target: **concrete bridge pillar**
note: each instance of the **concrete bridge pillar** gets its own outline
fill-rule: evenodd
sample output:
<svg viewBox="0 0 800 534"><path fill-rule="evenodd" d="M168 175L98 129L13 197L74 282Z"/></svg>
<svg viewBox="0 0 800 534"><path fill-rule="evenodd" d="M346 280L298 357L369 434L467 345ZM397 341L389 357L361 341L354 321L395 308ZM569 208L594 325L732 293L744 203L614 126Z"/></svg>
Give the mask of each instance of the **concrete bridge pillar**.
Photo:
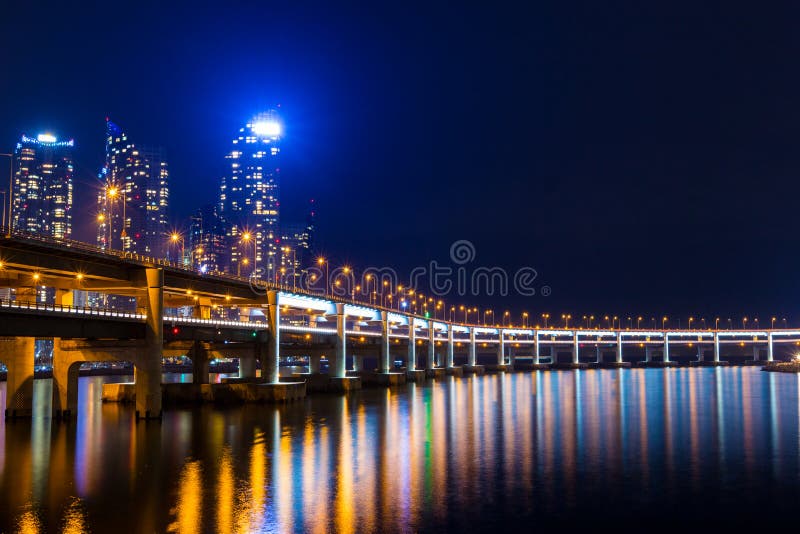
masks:
<svg viewBox="0 0 800 534"><path fill-rule="evenodd" d="M312 354L308 356L309 360L309 373L314 374L319 374L321 366L321 354ZM263 370L263 363L262 368Z"/></svg>
<svg viewBox="0 0 800 534"><path fill-rule="evenodd" d="M346 378L346 317L343 303L336 303L336 318L337 330L334 355L333 361L331 362L329 372L332 378Z"/></svg>
<svg viewBox="0 0 800 534"><path fill-rule="evenodd" d="M435 368L435 332L432 320L429 320L429 334L428 351L426 363L426 369L431 369Z"/></svg>
<svg viewBox="0 0 800 534"><path fill-rule="evenodd" d="M505 365L505 345L504 334L502 329L498 329L499 338L497 350L497 365Z"/></svg>
<svg viewBox="0 0 800 534"><path fill-rule="evenodd" d="M623 363L623 347L621 334L622 333L618 332L616 338L616 363Z"/></svg>
<svg viewBox="0 0 800 534"><path fill-rule="evenodd" d="M509 356L509 365L511 370L514 370L516 355L515 346L511 345L508 350Z"/></svg>
<svg viewBox="0 0 800 534"><path fill-rule="evenodd" d="M768 335L767 356L767 361L771 362L772 361L773 361L774 354L773 349L773 334L770 332Z"/></svg>
<svg viewBox="0 0 800 534"><path fill-rule="evenodd" d="M760 348L757 344L753 344L753 360L755 361L759 361L760 357Z"/></svg>
<svg viewBox="0 0 800 534"><path fill-rule="evenodd" d="M267 322L266 343L261 348L261 357L262 377L266 383L274 384L279 382L280 340L280 312L279 293L275 290L267 291ZM312 355L310 358L310 372L319 372L319 355ZM314 363L316 360L316 371L314 371Z"/></svg>
<svg viewBox="0 0 800 534"><path fill-rule="evenodd" d="M353 367L353 371L358 372L363 371L364 367L363 360L364 360L364 356L362 355L358 355L354 354L352 358Z"/></svg>
<svg viewBox="0 0 800 534"><path fill-rule="evenodd" d="M447 341L446 366L448 368L454 367L454 336L453 329L450 323L447 327L447 331L448 337Z"/></svg>
<svg viewBox="0 0 800 534"><path fill-rule="evenodd" d="M665 362L669 362L669 350L668 337L666 333L664 335L663 356L663 361Z"/></svg>
<svg viewBox="0 0 800 534"><path fill-rule="evenodd" d="M189 353L189 356L192 361L192 365L193 383L198 384L209 384L209 369L210 361L209 352L205 343L198 341L194 341Z"/></svg>
<svg viewBox="0 0 800 534"><path fill-rule="evenodd" d="M55 303L56 305L68 307L73 305L74 301L73 289L56 288L55 295Z"/></svg>
<svg viewBox="0 0 800 534"><path fill-rule="evenodd" d="M720 360L720 347L719 334L715 332L714 336L713 353L713 361L715 362L719 362Z"/></svg>
<svg viewBox="0 0 800 534"><path fill-rule="evenodd" d="M416 370L416 334L413 316L408 318L409 323L408 332L408 347L407 364L406 371L412 371Z"/></svg>
<svg viewBox="0 0 800 534"><path fill-rule="evenodd" d="M7 368L7 384L5 418L31 417L33 404L33 386L35 339L31 337L16 337L0 341L0 345L2 352L2 360Z"/></svg>
<svg viewBox="0 0 800 534"><path fill-rule="evenodd" d="M533 364L538 365L540 362L540 353L539 336L538 331L534 332L533 355Z"/></svg>
<svg viewBox="0 0 800 534"><path fill-rule="evenodd" d="M476 366L477 362L476 347L476 333L474 327L470 327L469 333L470 339L469 337L468 361L468 365L472 367Z"/></svg>
<svg viewBox="0 0 800 534"><path fill-rule="evenodd" d="M55 338L53 345L53 362L52 371L53 375L52 384L52 414L55 419L67 419L77 414L79 370L83 360L77 361L61 350L61 339Z"/></svg>
<svg viewBox="0 0 800 534"><path fill-rule="evenodd" d="M211 299L207 298L201 298L195 302L193 308L193 312L192 317L198 319L210 319L212 306Z"/></svg>
<svg viewBox="0 0 800 534"><path fill-rule="evenodd" d="M577 330L574 334L573 340L572 363L579 364L579 338Z"/></svg>
<svg viewBox="0 0 800 534"><path fill-rule="evenodd" d="M652 347L650 344L646 344L645 347L645 362L651 362L652 360Z"/></svg>
<svg viewBox="0 0 800 534"><path fill-rule="evenodd" d="M381 311L381 323L382 333L381 340L380 359L378 368L378 372L384 374L390 372L390 365L391 361L390 354L390 339L389 337L390 329L388 321L388 311Z"/></svg>
<svg viewBox="0 0 800 534"><path fill-rule="evenodd" d="M256 378L256 367L257 352L259 349L258 345L254 349L253 354L241 354L239 357L239 378Z"/></svg>
<svg viewBox="0 0 800 534"><path fill-rule="evenodd" d="M602 350L599 344L597 345L596 346L596 363L602 363L603 359Z"/></svg>
<svg viewBox="0 0 800 534"><path fill-rule="evenodd" d="M702 345L698 344L697 361L699 362L703 362L704 360L704 349Z"/></svg>
<svg viewBox="0 0 800 534"><path fill-rule="evenodd" d="M161 268L146 268L144 273L146 284L145 308L146 312L145 348L142 354L134 360L134 371L136 410L136 418L160 418L162 413L161 383L163 338L163 304L164 274Z"/></svg>

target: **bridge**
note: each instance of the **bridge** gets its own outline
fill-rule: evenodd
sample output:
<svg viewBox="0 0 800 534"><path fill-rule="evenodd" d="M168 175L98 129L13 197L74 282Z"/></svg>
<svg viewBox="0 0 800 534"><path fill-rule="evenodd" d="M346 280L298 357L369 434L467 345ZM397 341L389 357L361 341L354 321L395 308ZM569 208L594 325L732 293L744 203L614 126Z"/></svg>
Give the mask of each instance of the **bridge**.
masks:
<svg viewBox="0 0 800 534"><path fill-rule="evenodd" d="M7 367L6 417L28 417L33 411L34 340L53 338L53 417L68 417L77 414L78 370L86 362L131 362L134 367L134 384L111 387L119 397L135 401L137 418L160 418L164 394L199 400L232 395L242 400L281 400L304 396L308 388L345 391L361 387L362 382L387 386L411 380L516 369L626 367L636 364L665 367L687 360L696 365L726 365L723 356L760 360L763 352L767 361L774 360L776 348L785 356L800 344L800 329L748 329L744 330L525 328L488 326L435 319L358 301L313 293L277 284L252 283L246 278L217 273L203 274L163 260L104 250L76 241L57 241L16 234L0 237L0 288L14 288L15 298L0 299L0 359ZM129 297L136 307L127 311L74 305L74 290ZM193 383L162 385L162 357L188 355L193 365ZM209 383L209 362L214 358L239 358L239 377L213 387ZM307 358L309 372L295 374L293 378L280 376L280 361L289 357ZM37 294L46 288L55 293L54 304L43 304ZM177 308L192 309L191 316L178 314ZM323 357L328 363L328 373L321 373Z"/></svg>

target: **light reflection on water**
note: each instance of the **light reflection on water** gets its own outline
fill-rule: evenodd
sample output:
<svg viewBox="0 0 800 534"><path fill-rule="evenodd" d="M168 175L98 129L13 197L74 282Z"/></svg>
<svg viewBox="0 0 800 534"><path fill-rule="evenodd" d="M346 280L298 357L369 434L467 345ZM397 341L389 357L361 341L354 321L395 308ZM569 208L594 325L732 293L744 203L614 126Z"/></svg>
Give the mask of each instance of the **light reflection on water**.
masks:
<svg viewBox="0 0 800 534"><path fill-rule="evenodd" d="M641 519L659 518L659 525L688 524L695 528L742 520L768 508L772 516L759 521L787 519L798 502L799 443L798 376L762 373L755 368L707 368L523 373L447 380L390 390L365 390L350 397L317 394L298 404L167 410L162 423L134 423L132 407L99 403L103 381L126 378L81 377L78 421L57 425L39 414L31 421L8 421L0 426L0 523L1 531L284 532L472 531L487 527L569 526L613 520L620 530L639 528ZM37 410L49 411L50 381L40 380L35 383Z"/></svg>

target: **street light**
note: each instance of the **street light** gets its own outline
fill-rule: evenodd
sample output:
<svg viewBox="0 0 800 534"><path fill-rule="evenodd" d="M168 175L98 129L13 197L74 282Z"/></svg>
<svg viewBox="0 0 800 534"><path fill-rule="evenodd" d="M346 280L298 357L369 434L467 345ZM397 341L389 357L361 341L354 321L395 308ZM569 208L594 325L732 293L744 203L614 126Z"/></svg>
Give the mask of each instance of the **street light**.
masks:
<svg viewBox="0 0 800 534"><path fill-rule="evenodd" d="M176 245L179 241L181 244L181 254L180 258L181 258L180 264L185 267L185 244L184 237L180 234L176 232L173 232L170 237L170 241Z"/></svg>
<svg viewBox="0 0 800 534"><path fill-rule="evenodd" d="M664 316L662 319L662 330L666 329L665 328L665 325L668 320L668 317Z"/></svg>
<svg viewBox="0 0 800 534"><path fill-rule="evenodd" d="M643 318L641 317L643 316L638 316L637 319L637 329L640 329L640 324Z"/></svg>
<svg viewBox="0 0 800 534"><path fill-rule="evenodd" d="M528 316L529 316L527 312L523 312L522 315L524 328L528 328Z"/></svg>
<svg viewBox="0 0 800 534"><path fill-rule="evenodd" d="M329 262L323 257L319 257L317 260L318 265L325 266L325 295L328 296L329 288L328 278L329 272Z"/></svg>
<svg viewBox="0 0 800 534"><path fill-rule="evenodd" d="M691 330L692 328L692 323L694 320L694 318L693 317L689 317L688 325L688 329Z"/></svg>
<svg viewBox="0 0 800 534"><path fill-rule="evenodd" d="M249 243L252 239L253 243L253 259L254 267L252 273L253 276L257 276L257 240L250 231L246 231L242 234L241 241L245 243Z"/></svg>

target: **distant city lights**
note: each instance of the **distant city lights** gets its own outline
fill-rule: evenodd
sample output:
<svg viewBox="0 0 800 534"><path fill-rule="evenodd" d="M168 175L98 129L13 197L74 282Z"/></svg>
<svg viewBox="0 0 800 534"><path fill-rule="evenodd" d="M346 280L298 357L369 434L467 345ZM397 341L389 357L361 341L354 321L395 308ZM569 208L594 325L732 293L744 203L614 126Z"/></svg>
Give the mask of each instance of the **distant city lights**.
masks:
<svg viewBox="0 0 800 534"><path fill-rule="evenodd" d="M58 140L57 139L56 137L50 134L39 134L36 139L40 142L45 143L54 143Z"/></svg>

